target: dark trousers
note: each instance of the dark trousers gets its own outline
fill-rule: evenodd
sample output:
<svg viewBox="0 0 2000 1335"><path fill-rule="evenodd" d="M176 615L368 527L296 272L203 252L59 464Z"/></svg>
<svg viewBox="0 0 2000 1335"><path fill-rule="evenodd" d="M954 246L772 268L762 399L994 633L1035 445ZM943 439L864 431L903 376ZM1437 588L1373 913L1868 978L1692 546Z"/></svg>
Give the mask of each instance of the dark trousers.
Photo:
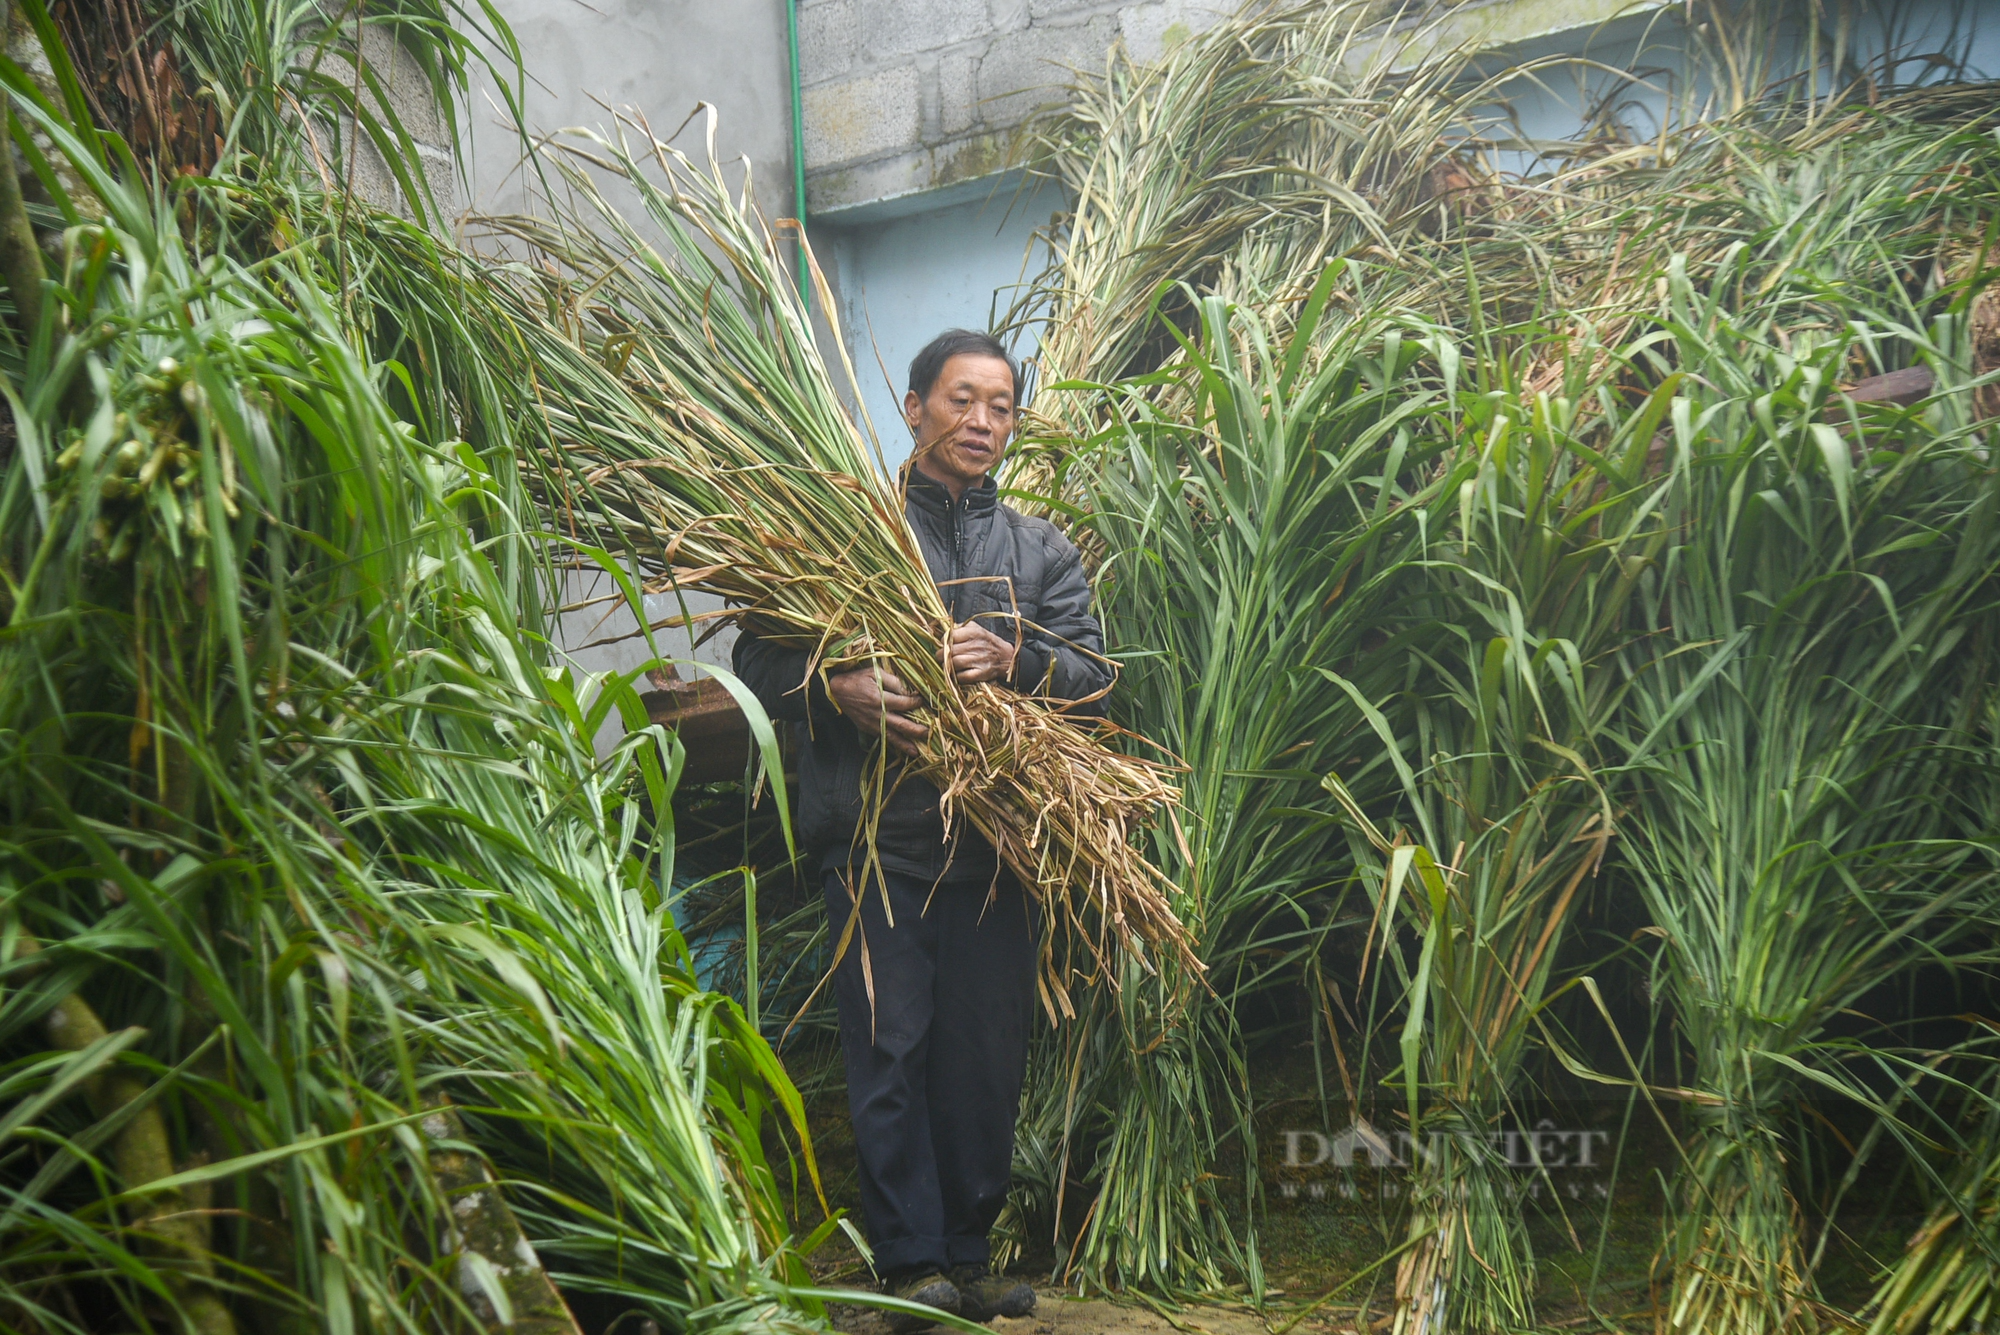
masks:
<svg viewBox="0 0 2000 1335"><path fill-rule="evenodd" d="M1015 879L1004 871L997 882L942 882L887 873L885 880L894 926L885 912L881 882L864 888L859 921L833 976L864 1213L879 1274L987 1263L990 1232L1009 1188L1014 1133L1031 1023L1036 960L1034 907ZM828 872L822 887L836 944L854 909L844 872Z"/></svg>

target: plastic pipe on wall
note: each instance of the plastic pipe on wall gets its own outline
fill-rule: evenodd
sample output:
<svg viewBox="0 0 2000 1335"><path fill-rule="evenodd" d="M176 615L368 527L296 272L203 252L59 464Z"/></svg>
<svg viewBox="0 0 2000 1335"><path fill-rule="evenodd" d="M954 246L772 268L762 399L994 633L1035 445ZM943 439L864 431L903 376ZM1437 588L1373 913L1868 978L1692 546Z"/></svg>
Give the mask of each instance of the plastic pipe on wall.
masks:
<svg viewBox="0 0 2000 1335"><path fill-rule="evenodd" d="M787 0L792 131L792 153L794 172L795 216L799 232L797 264L797 277L801 298L810 305L810 284L805 237L807 214L802 82L798 27L798 0Z"/></svg>

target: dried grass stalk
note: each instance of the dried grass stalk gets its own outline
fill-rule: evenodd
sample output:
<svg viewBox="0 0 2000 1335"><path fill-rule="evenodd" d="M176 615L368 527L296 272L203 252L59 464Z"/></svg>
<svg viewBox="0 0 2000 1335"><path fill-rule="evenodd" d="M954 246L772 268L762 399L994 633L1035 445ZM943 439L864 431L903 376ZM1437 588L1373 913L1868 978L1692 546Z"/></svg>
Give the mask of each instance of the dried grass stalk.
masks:
<svg viewBox="0 0 2000 1335"><path fill-rule="evenodd" d="M888 470L842 407L777 243L751 205L748 178L734 199L712 155L714 112L708 114L710 165L703 171L638 120L621 120L617 139L572 140L551 156L573 201L553 219L489 218L483 225L533 254L502 296L548 421L539 463L545 506L574 537L628 554L652 592L702 590L729 600L728 616L758 634L811 653L808 679L874 664L892 670L928 702L929 737L907 770L879 755L864 780L874 809L907 771L938 785L948 823L970 822L1039 899L1054 930L1044 933L1041 997L1051 1016L1073 1014L1067 987L1080 977L1116 978L1111 951L1124 950L1148 965L1162 952L1199 971L1186 931L1168 904L1171 886L1133 843L1135 831L1176 804L1166 765L1107 749L1108 724L1092 729L1054 704L988 684L963 687L952 678L945 647L953 622L931 579ZM599 192L606 177L637 195L651 229L644 234ZM814 268L822 308L831 320L832 296ZM864 827L870 865L875 862L875 816Z"/></svg>

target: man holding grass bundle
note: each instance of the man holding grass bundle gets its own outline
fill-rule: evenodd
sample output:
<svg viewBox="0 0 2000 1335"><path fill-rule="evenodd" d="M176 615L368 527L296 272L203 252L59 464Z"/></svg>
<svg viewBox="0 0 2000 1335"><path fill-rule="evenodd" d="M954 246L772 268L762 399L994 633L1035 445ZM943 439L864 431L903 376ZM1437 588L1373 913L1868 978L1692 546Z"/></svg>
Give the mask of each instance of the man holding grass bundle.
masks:
<svg viewBox="0 0 2000 1335"><path fill-rule="evenodd" d="M925 706L892 671L876 667L808 679L809 655L745 635L736 642L735 669L773 718L792 721L799 741L799 837L817 862L834 940L853 930L833 972L865 1215L879 1273L892 1293L977 1321L1027 1314L1035 1305L1032 1286L990 1274L988 1233L1005 1202L1031 1019L1037 960L1035 906L986 840L962 820L947 829L936 786L902 770L895 757L914 753L928 732L916 714ZM987 334L952 329L932 340L912 362L904 412L916 446L901 476L907 518L955 624L948 650L959 683L991 682L1098 712L1112 678L1078 553L1053 525L1001 505L993 477L1016 424L1021 371L1000 343ZM890 749L875 837L882 875L865 884L864 777L883 746ZM891 1324L904 1331L926 1323L904 1316Z"/></svg>

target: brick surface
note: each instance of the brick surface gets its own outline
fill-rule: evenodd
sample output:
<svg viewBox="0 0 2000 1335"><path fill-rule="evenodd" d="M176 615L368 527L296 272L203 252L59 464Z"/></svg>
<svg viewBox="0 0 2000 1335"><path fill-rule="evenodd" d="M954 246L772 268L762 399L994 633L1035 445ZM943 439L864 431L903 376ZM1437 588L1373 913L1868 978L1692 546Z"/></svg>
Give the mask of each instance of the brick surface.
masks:
<svg viewBox="0 0 2000 1335"><path fill-rule="evenodd" d="M1116 33L1116 19L1110 15L1098 15L1084 22L1062 26L1037 26L994 42L980 62L978 81L981 119L990 126L1013 125L1039 107L1062 101L1074 69L1094 69L1101 65Z"/></svg>
<svg viewBox="0 0 2000 1335"><path fill-rule="evenodd" d="M1180 41L1215 24L1225 16L1220 3L1203 4L1198 0L1154 0L1154 2L1129 6L1119 11L1120 30L1127 52L1136 62L1155 61Z"/></svg>
<svg viewBox="0 0 2000 1335"><path fill-rule="evenodd" d="M991 17L991 31L996 34L1007 34L1028 27L1030 20L1029 0L989 0L989 10Z"/></svg>
<svg viewBox="0 0 2000 1335"><path fill-rule="evenodd" d="M419 153L432 203L447 224L462 205L456 157L448 151L420 148Z"/></svg>
<svg viewBox="0 0 2000 1335"><path fill-rule="evenodd" d="M801 8L799 14L800 61L802 77L806 82L817 83L845 74L853 65L856 53L856 19L854 9L855 0L830 0L830 2Z"/></svg>
<svg viewBox="0 0 2000 1335"><path fill-rule="evenodd" d="M342 116L333 124L315 119L313 123L314 139L321 152L327 154L327 166L335 172L333 183L351 189L355 196L373 206L407 217L409 212L396 181L372 139L360 131L353 118Z"/></svg>
<svg viewBox="0 0 2000 1335"><path fill-rule="evenodd" d="M1075 70L1098 71L1116 40L1148 58L1209 23L1238 0L801 0L801 36L808 157L815 194L850 203L871 198L870 190L919 189L1006 167L1017 129L1035 110L1062 101Z"/></svg>
<svg viewBox="0 0 2000 1335"><path fill-rule="evenodd" d="M974 54L946 55L939 63L938 79L941 131L946 136L957 136L969 130L978 121L977 80L978 60Z"/></svg>
<svg viewBox="0 0 2000 1335"><path fill-rule="evenodd" d="M901 65L837 82L811 87L803 93L807 159L814 166L855 162L920 143L921 110L918 72L913 65Z"/></svg>
<svg viewBox="0 0 2000 1335"><path fill-rule="evenodd" d="M361 37L362 56L374 78L380 83L388 108L413 140L428 145L446 145L449 141L445 133L438 103L420 65L396 39L389 29L373 24L363 26Z"/></svg>
<svg viewBox="0 0 2000 1335"><path fill-rule="evenodd" d="M884 58L936 50L983 35L991 29L986 0L866 0L861 9L860 55L870 62L881 62Z"/></svg>
<svg viewBox="0 0 2000 1335"><path fill-rule="evenodd" d="M870 163L848 167L840 167L812 175L808 185L809 207L816 216L824 210L921 191L934 184L930 153L920 150Z"/></svg>
<svg viewBox="0 0 2000 1335"><path fill-rule="evenodd" d="M925 52L915 57L911 63L918 73L920 105L920 138L923 143L936 143L942 136L940 120L939 58L935 53Z"/></svg>
<svg viewBox="0 0 2000 1335"><path fill-rule="evenodd" d="M1106 8L1101 0L1029 0L1029 8L1032 19L1038 22L1045 19L1075 16Z"/></svg>

